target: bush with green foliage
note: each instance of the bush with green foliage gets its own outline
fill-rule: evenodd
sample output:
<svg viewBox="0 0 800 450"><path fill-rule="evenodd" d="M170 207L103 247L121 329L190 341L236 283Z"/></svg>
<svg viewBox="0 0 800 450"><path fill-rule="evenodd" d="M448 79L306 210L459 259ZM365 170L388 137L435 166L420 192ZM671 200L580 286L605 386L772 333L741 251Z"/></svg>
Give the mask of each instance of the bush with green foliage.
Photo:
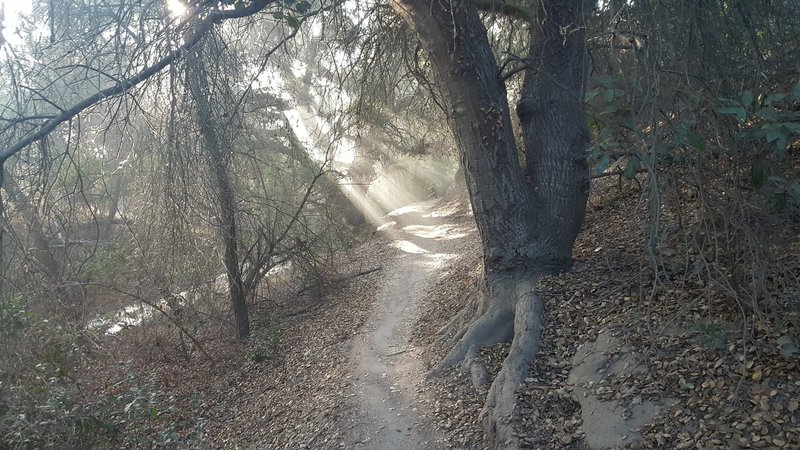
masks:
<svg viewBox="0 0 800 450"><path fill-rule="evenodd" d="M129 367L130 362L117 369L124 377L101 391L93 391L77 373L80 368L97 364L96 356L85 353L86 337L82 331L70 326L36 317L27 312L25 302L15 296L12 301L1 302L0 317L2 344L0 356L0 448L19 449L46 448L170 448L189 445L196 437L191 425L177 419L181 412L175 397L167 393L151 375L140 375Z"/></svg>

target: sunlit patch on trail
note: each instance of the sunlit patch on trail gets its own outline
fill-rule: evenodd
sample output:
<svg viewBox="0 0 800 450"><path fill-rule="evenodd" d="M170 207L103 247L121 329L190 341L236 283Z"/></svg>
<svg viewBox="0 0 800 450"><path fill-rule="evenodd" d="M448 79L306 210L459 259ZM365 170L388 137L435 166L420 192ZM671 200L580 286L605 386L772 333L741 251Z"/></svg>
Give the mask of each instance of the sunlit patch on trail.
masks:
<svg viewBox="0 0 800 450"><path fill-rule="evenodd" d="M402 230L418 237L428 239L445 240L458 239L467 236L468 233L456 231L456 224L442 224L440 225L409 225L402 228Z"/></svg>
<svg viewBox="0 0 800 450"><path fill-rule="evenodd" d="M425 258L424 264L429 267L433 268L437 268L443 265L448 261L452 259L458 255L447 253L428 253L423 255Z"/></svg>
<svg viewBox="0 0 800 450"><path fill-rule="evenodd" d="M377 231L384 231L398 224L397 223L396 221L391 221L384 223L377 227Z"/></svg>
<svg viewBox="0 0 800 450"><path fill-rule="evenodd" d="M412 213L419 213L427 209L432 205L433 201L427 201L404 206L393 210L386 215L389 217L393 217L400 216Z"/></svg>
<svg viewBox="0 0 800 450"><path fill-rule="evenodd" d="M421 247L409 241L403 240L396 240L391 245L407 253L420 254L429 253L428 251Z"/></svg>

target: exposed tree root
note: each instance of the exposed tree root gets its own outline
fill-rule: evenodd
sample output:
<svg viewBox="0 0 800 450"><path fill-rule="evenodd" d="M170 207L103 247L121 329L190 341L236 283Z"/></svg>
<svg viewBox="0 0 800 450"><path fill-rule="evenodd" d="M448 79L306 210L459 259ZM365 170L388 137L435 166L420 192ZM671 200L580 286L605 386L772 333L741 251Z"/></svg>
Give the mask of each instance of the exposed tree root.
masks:
<svg viewBox="0 0 800 450"><path fill-rule="evenodd" d="M437 334L441 336L453 335L450 340L450 345L454 345L456 341L460 339L466 330L465 323L470 323L475 320L477 311L481 311L478 304L479 297L476 293L472 293L467 299L464 306L448 321L448 323L438 330ZM472 319L467 318L471 313Z"/></svg>
<svg viewBox="0 0 800 450"><path fill-rule="evenodd" d="M478 348L512 340L512 345L499 373L489 388L481 419L484 428L499 448L510 449L519 448L519 443L513 435L511 420L516 398L516 390L528 374L529 365L538 352L541 340L541 319L544 307L542 299L533 293L533 287L538 276L528 273L497 277L490 281L488 290L482 294L475 320L460 333L456 334L457 341L450 352L431 372L430 377L438 376L444 369L458 365L471 373L473 383L477 389L483 389L491 381L486 368L478 362L476 356Z"/></svg>
<svg viewBox="0 0 800 450"><path fill-rule="evenodd" d="M541 341L541 319L543 312L543 300L529 291L523 293L518 297L514 325L514 336L509 354L504 361L501 370L491 385L481 416L481 421L488 434L493 437L498 448L512 449L519 448L519 442L513 434L513 427L511 420L516 401L516 392L529 372L529 366L538 353Z"/></svg>
<svg viewBox="0 0 800 450"><path fill-rule="evenodd" d="M512 293L513 283L505 282L507 277L502 277L503 281L493 283L488 292L482 293L480 305L473 321L461 331L454 336L455 343L446 357L430 371L429 378L439 376L443 370L463 363L469 359L470 351L474 352L477 348L492 345L510 340L513 335L514 297Z"/></svg>

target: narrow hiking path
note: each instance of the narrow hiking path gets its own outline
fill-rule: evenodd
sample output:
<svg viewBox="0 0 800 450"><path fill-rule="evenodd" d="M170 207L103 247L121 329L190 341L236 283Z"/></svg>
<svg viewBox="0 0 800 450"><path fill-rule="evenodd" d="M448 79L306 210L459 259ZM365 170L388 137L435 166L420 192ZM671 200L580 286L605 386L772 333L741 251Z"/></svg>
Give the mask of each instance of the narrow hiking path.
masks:
<svg viewBox="0 0 800 450"><path fill-rule="evenodd" d="M252 338L242 345L225 347L231 356L213 367L207 363L202 370L193 369L191 382L171 384L192 387L189 396L199 392L205 402L196 419L203 426L201 438L212 448L331 449L434 449L455 447L442 435L451 416L442 407L451 397L443 401L436 391L438 383L423 381L436 348L430 341L440 326L424 326L425 333L420 334L420 324L425 323L431 304L442 304L432 291L446 277L463 277L465 265L455 263L477 248L475 226L464 196L455 196L409 205L387 214L373 236L338 259L336 269L342 278L321 292L308 291L276 298L276 303L256 306L253 316L257 321ZM261 349L274 348L278 357L260 363L250 357ZM275 309L281 310L279 343L269 332ZM482 448L458 446L454 448Z"/></svg>
<svg viewBox="0 0 800 450"><path fill-rule="evenodd" d="M412 204L386 215L386 223L378 230L390 237L390 244L398 249L397 255L384 263L382 279L378 287L372 313L354 342L350 362L358 408L353 423L353 444L359 448L380 449L417 449L436 448L436 437L428 414L416 399L426 374L420 359L422 349L411 343L411 329L419 314L420 306L430 284L438 278L439 272L446 262L455 256L456 240L464 236L458 224L448 223L446 214L433 208L434 202Z"/></svg>

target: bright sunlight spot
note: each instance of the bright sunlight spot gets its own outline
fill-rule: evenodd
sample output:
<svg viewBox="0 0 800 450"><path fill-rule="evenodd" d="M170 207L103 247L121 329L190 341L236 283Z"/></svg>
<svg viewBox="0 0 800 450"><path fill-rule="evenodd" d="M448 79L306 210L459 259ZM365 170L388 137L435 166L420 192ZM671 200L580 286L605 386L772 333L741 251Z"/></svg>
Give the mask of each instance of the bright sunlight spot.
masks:
<svg viewBox="0 0 800 450"><path fill-rule="evenodd" d="M167 0L166 4L169 11L172 16L177 17L183 16L187 12L188 8L183 2L182 0Z"/></svg>
<svg viewBox="0 0 800 450"><path fill-rule="evenodd" d="M467 233L454 231L457 227L455 224L443 224L441 225L409 225L402 228L402 230L418 237L427 239L444 240L458 239L467 235Z"/></svg>
<svg viewBox="0 0 800 450"><path fill-rule="evenodd" d="M405 240L398 240L390 244L407 253L418 254L428 253L428 251L409 241Z"/></svg>
<svg viewBox="0 0 800 450"><path fill-rule="evenodd" d="M21 44L21 41L16 32L19 25L20 15L25 14L30 14L31 10L31 5L30 1L0 1L3 6L4 12L4 18L1 30L5 41L15 46Z"/></svg>

